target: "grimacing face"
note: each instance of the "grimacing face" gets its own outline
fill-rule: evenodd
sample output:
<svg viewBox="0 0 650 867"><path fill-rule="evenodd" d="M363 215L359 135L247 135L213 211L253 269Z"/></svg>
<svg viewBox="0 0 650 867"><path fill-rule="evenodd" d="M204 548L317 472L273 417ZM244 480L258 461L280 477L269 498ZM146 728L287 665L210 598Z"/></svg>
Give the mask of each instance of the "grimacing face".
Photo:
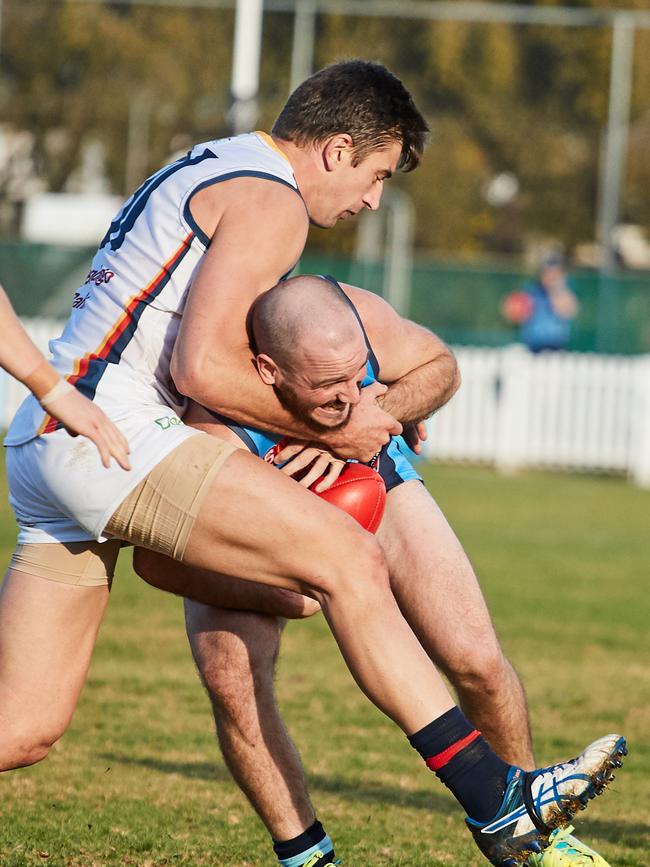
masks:
<svg viewBox="0 0 650 867"><path fill-rule="evenodd" d="M280 401L289 411L312 427L323 430L341 427L348 422L352 408L359 402L361 383L365 377L368 351L360 329L358 335L342 347L313 347L297 352L290 368L284 369L278 367L275 377L274 387Z"/></svg>
<svg viewBox="0 0 650 867"><path fill-rule="evenodd" d="M342 149L331 162L333 168L325 176L322 187L314 201L308 204L309 215L312 223L323 228L331 228L340 220L344 220L355 215L365 208L376 210L379 206L383 190L384 181L391 177L395 171L401 155L402 146L400 141L394 141L386 147L371 152L359 162L355 163L352 149Z"/></svg>

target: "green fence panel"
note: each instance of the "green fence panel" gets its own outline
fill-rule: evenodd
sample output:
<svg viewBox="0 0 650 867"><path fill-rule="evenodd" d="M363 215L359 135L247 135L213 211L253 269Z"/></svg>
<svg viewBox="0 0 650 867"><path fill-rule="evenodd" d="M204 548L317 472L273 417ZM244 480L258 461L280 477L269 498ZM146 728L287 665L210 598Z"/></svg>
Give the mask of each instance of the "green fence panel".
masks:
<svg viewBox="0 0 650 867"><path fill-rule="evenodd" d="M68 314L74 292L83 280L83 276L89 269L95 249L86 247L60 247L42 244L29 244L17 241L2 241L0 245L0 280L18 313L26 317L41 315L60 316Z"/></svg>
<svg viewBox="0 0 650 867"><path fill-rule="evenodd" d="M505 295L522 285L529 276L525 270L486 263L473 264L445 262L420 258L414 264L411 285L410 317L435 331L448 342L456 345L503 346L517 339L517 330L502 317L501 306ZM606 278L593 271L574 271L570 278L580 303L580 312L574 324L570 348L574 350L629 354L650 353L650 272L621 272ZM61 247L5 241L0 243L0 278L20 316L67 316L74 291L82 283L95 251L87 247ZM351 259L307 252L298 266L301 273L329 274L342 281L358 285L381 294L384 281L383 263L363 263Z"/></svg>
<svg viewBox="0 0 650 867"><path fill-rule="evenodd" d="M459 345L502 346L517 340L517 329L506 321L501 314L501 305L506 295L521 286L531 275L523 269L496 267L488 262L474 265L421 260L414 263L411 285L410 317L435 331L448 342ZM624 272L606 278L593 271L571 271L570 280L580 303L580 312L573 325L570 349L585 352L591 351L630 354L650 352L650 274L646 272ZM328 273L342 280L381 293L384 280L383 265L375 263L366 265L330 257L307 254L300 260L301 273Z"/></svg>

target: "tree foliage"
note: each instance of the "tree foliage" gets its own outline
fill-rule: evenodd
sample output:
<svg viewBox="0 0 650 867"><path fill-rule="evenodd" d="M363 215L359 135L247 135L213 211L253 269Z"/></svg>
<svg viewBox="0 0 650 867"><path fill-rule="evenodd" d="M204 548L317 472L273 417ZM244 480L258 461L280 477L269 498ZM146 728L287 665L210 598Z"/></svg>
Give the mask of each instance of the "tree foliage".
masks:
<svg viewBox="0 0 650 867"><path fill-rule="evenodd" d="M422 21L337 15L318 16L315 63L319 66L343 57L360 56L385 62L406 81L430 122L432 133L428 155L417 173L397 181L414 199L417 212L417 243L421 248L456 253L521 252L532 237L555 237L568 246L594 237L600 150L607 117L611 31L605 27L586 28ZM104 147L108 183L114 192L128 194L127 164L133 166L134 128L140 129L137 169L145 174L159 167L172 153L197 141L226 133L234 15L232 10L84 3L68 0L4 0L1 52L0 107L4 130L28 131L32 137L32 160L47 189L68 189L88 141L100 141ZM648 145L650 134L650 31L638 30L636 40L631 137L623 207L629 219L650 227ZM288 91L293 19L289 13L265 14L259 125L269 128ZM505 171L518 180L518 193L498 207L485 198L491 180ZM353 226L314 237L317 244L350 250L354 237ZM646 0L582 0L581 6L646 8Z"/></svg>

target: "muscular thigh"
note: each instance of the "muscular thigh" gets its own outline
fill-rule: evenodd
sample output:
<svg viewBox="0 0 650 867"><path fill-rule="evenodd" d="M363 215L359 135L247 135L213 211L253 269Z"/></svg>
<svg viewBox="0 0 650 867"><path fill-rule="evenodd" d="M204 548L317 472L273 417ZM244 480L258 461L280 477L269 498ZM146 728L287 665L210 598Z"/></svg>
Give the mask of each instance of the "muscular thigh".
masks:
<svg viewBox="0 0 650 867"><path fill-rule="evenodd" d="M496 639L488 610L474 571L459 541L442 512L422 484L416 481L407 481L388 494L385 516L377 534L388 564L393 590L407 618L431 654L444 669L457 665L457 659L478 642L496 643Z"/></svg>
<svg viewBox="0 0 650 867"><path fill-rule="evenodd" d="M192 567L150 550L136 548L134 555L134 567L137 573L152 585L195 601L199 611L200 605L233 610L250 611L292 619L310 616L320 609L318 603L301 594L283 588L266 585L253 581L244 581L211 569ZM198 404L191 402L187 413L184 418L185 423L213 436L231 443L241 449L245 449L243 442L235 432Z"/></svg>
<svg viewBox="0 0 650 867"><path fill-rule="evenodd" d="M230 456L211 485L189 539L184 560L186 564L312 595L319 591L327 592L331 575L348 574L344 564L377 555L371 537L351 518L249 453L239 450Z"/></svg>
<svg viewBox="0 0 650 867"><path fill-rule="evenodd" d="M323 588L327 583L326 574L349 559L369 550L369 538L352 518L319 498L244 448L240 448L228 460L215 479L188 543L185 564L204 568L267 585L267 591L279 587L311 596L308 584ZM242 444L240 438L200 406L192 404L185 418L185 422L209 434ZM294 599L285 616L302 616L315 610L313 606L295 605ZM287 601L279 597L270 609L265 603L260 610L278 614Z"/></svg>
<svg viewBox="0 0 650 867"><path fill-rule="evenodd" d="M71 717L88 668L98 629L108 600L109 586L76 586L10 570L0 592L0 725L32 727L37 724L59 735Z"/></svg>

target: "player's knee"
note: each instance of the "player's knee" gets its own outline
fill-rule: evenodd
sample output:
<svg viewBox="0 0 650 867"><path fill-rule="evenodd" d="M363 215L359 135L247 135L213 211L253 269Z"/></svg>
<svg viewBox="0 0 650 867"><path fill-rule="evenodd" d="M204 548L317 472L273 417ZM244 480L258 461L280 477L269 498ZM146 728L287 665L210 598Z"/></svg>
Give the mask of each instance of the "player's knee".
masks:
<svg viewBox="0 0 650 867"><path fill-rule="evenodd" d="M447 667L446 672L455 687L461 690L469 690L489 696L503 691L503 685L508 669L508 663L497 641L489 642L475 642L465 647Z"/></svg>
<svg viewBox="0 0 650 867"><path fill-rule="evenodd" d="M374 536L359 529L344 544L337 545L336 554L329 561L330 568L321 580L316 597L321 604L336 594L344 594L347 600L360 595L368 600L369 594L383 594L390 591L389 573L382 548Z"/></svg>
<svg viewBox="0 0 650 867"><path fill-rule="evenodd" d="M279 650L281 627L273 618L258 618L260 629L254 641L242 642L234 635L226 635L219 645L212 646L210 653L200 653L196 658L201 678L210 698L216 718L233 720L249 716L252 708L273 695L274 672Z"/></svg>
<svg viewBox="0 0 650 867"><path fill-rule="evenodd" d="M63 730L47 729L31 729L27 726L13 732L9 729L4 731L0 751L0 770L8 770L33 765L45 759L53 746L63 734Z"/></svg>
<svg viewBox="0 0 650 867"><path fill-rule="evenodd" d="M356 541L352 561L343 564L346 581L351 584L354 590L362 593L375 590L382 592L390 591L390 582L388 569L383 550L374 536L364 532L360 534ZM360 587L359 578L361 579L364 588ZM353 565L353 570L349 567Z"/></svg>
<svg viewBox="0 0 650 867"><path fill-rule="evenodd" d="M273 663L269 658L263 660L259 657L247 665L235 665L229 672L209 675L204 681L218 726L226 724L242 729L246 728L248 721L257 719L259 715L258 708L273 699L274 686Z"/></svg>

